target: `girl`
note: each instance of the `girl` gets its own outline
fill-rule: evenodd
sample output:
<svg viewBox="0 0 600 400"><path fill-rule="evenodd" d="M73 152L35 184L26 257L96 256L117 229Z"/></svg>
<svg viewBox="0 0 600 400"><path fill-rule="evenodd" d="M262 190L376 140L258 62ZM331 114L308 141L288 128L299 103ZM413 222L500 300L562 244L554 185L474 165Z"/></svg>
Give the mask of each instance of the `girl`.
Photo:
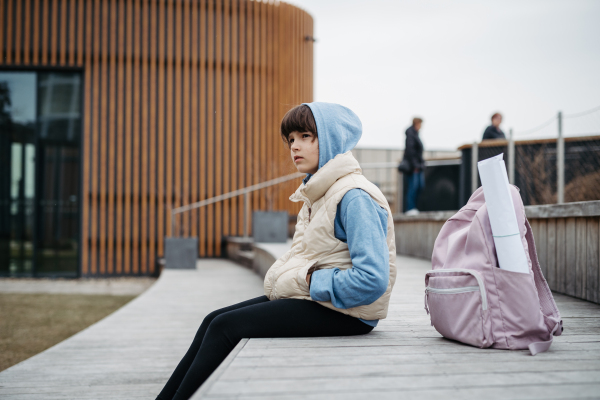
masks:
<svg viewBox="0 0 600 400"><path fill-rule="evenodd" d="M396 276L394 227L389 205L380 190L363 176L359 165L350 151L357 143L362 133L361 120L350 110L340 105L327 103L311 103L298 106L287 112L281 123L281 136L289 147L292 160L299 171L307 174L301 185L291 197L291 201L304 203L299 215L291 249L273 264L265 276L264 287L265 295L212 312L203 321L189 349L157 398L161 400L172 399L180 400L190 398L242 338L349 336L369 333L387 314L389 300Z"/></svg>

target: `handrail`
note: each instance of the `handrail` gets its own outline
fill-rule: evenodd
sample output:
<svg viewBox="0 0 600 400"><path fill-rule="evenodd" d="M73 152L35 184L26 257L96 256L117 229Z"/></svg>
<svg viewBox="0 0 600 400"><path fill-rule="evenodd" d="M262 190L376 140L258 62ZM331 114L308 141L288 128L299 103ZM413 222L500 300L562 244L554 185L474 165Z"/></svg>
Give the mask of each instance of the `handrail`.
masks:
<svg viewBox="0 0 600 400"><path fill-rule="evenodd" d="M249 221L248 221L250 213L249 206L249 199L248 194L252 192L305 176L305 174L297 172L267 181L230 192L197 202L171 209L171 235L175 237L176 227L176 215L190 210L199 208L238 196L244 195L244 237L248 237ZM381 163L367 163L361 164L361 169L390 168L396 168L398 164L395 162L385 162Z"/></svg>
<svg viewBox="0 0 600 400"><path fill-rule="evenodd" d="M176 229L176 221L175 217L177 214L192 210L224 200L239 196L244 194L244 201L245 205L244 212L244 236L248 238L248 232L249 224L248 220L249 216L249 201L248 194L252 192L305 176L305 174L297 172L267 181L230 192L207 199L172 209L171 212L171 234L174 238Z"/></svg>

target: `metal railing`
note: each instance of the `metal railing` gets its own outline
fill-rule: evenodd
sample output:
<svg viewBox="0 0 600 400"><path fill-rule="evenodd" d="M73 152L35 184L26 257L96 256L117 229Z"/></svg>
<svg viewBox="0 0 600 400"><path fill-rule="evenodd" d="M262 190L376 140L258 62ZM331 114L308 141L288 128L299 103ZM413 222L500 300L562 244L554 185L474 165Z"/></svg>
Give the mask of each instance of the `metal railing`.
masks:
<svg viewBox="0 0 600 400"><path fill-rule="evenodd" d="M225 200L239 196L244 196L244 237L248 237L250 212L250 203L249 194L255 191L263 189L295 179L300 178L306 175L298 172L253 185L230 192L186 205L171 209L171 237L178 237L177 230L176 215ZM384 162L380 163L366 163L361 165L361 169L393 168L397 168L398 163L394 162Z"/></svg>
<svg viewBox="0 0 600 400"><path fill-rule="evenodd" d="M217 196L187 205L175 208L171 210L171 234L174 238L176 235L176 215L185 212L212 204L238 196L244 195L244 237L248 237L250 209L249 193L282 183L305 176L305 174L298 172L253 185Z"/></svg>

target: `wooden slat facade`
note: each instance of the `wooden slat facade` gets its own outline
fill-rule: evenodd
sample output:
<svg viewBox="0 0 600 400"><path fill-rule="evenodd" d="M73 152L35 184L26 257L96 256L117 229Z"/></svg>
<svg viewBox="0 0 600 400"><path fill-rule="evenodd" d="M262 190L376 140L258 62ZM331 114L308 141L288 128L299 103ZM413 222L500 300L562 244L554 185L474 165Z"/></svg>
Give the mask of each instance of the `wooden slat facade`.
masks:
<svg viewBox="0 0 600 400"><path fill-rule="evenodd" d="M164 236L170 236L170 209L296 171L279 136L279 122L287 109L313 98L313 41L313 20L305 11L282 2L235 0L0 0L0 65L4 69L79 68L83 75L83 112L81 162L82 183L81 222L81 276L143 275L156 274L156 258L164 255ZM243 198L234 199L177 217L178 234L199 236L199 252L202 257L221 256L221 235L243 235ZM299 205L290 203L287 199L299 183L299 179L251 195L251 209L285 210L297 214Z"/></svg>

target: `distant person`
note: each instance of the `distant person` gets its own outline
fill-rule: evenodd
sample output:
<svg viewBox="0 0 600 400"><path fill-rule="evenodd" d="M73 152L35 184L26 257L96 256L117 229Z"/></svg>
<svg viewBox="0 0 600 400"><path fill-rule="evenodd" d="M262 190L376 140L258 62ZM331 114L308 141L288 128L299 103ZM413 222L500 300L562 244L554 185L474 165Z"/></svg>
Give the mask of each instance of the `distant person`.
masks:
<svg viewBox="0 0 600 400"><path fill-rule="evenodd" d="M424 147L419 135L423 120L421 118L415 117L412 125L405 131L406 137L404 159L403 163L408 164L408 172L404 174L404 178L407 182L408 189L406 195L406 215L414 215L418 214L417 203L419 195L425 184L424 173L425 163L423 157L423 153Z"/></svg>
<svg viewBox="0 0 600 400"><path fill-rule="evenodd" d="M491 120L492 124L485 129L482 140L495 139L505 139L506 137L504 133L500 128L500 125L502 121L502 116L499 112L492 115Z"/></svg>

